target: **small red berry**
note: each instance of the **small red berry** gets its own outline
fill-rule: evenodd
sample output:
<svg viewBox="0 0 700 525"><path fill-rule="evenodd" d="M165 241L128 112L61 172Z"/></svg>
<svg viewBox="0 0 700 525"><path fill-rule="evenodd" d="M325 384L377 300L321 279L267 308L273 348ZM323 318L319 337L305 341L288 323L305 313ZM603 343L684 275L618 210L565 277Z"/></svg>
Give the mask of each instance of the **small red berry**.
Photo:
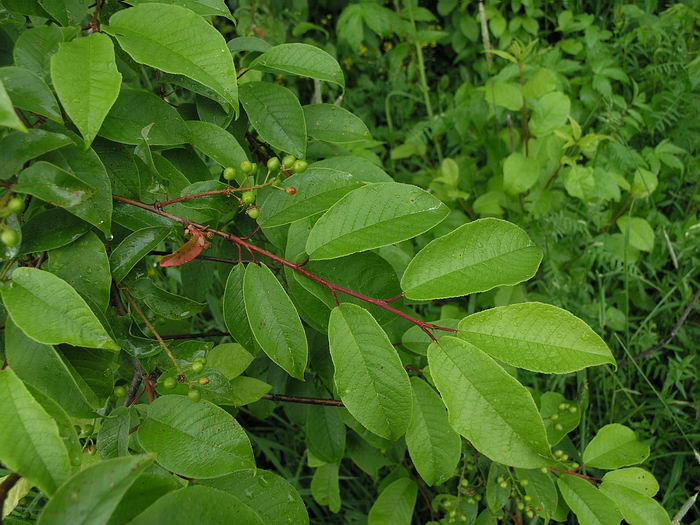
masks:
<svg viewBox="0 0 700 525"><path fill-rule="evenodd" d="M199 382L200 384L205 385L209 384L209 379L205 377L201 378L200 377Z"/></svg>
<svg viewBox="0 0 700 525"><path fill-rule="evenodd" d="M297 189L294 187L287 187L285 190L287 194L291 195L295 195L297 193Z"/></svg>

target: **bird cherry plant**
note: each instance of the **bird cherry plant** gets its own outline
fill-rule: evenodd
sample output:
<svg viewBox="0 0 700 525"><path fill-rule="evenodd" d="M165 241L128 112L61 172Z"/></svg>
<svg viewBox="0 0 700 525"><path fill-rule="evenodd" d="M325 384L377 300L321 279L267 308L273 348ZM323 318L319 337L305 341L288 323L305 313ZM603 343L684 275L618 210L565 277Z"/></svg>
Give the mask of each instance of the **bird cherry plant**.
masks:
<svg viewBox="0 0 700 525"><path fill-rule="evenodd" d="M536 275L543 253L519 226L493 217L472 221L420 187L396 182L380 167L367 126L338 103L345 88L342 69L330 53L304 43L275 43L251 36L226 41L212 21L234 18L224 3L181 0L175 3L119 2L4 2L2 35L11 45L11 64L0 66L0 157L4 339L0 380L0 508L18 519L46 524L237 523L333 523L362 511L370 524L526 522L577 519L583 524L666 523L669 517L653 498L659 485L640 464L650 452L628 427L616 424L571 436L586 409L585 368L616 364L609 348L588 325L562 309L538 302L514 303L455 317L449 305L466 304L472 294L523 282ZM535 389L538 374L575 374L583 388L573 399ZM344 478L371 479L365 490L372 498L348 508ZM427 317L435 300L444 304L440 318Z"/></svg>

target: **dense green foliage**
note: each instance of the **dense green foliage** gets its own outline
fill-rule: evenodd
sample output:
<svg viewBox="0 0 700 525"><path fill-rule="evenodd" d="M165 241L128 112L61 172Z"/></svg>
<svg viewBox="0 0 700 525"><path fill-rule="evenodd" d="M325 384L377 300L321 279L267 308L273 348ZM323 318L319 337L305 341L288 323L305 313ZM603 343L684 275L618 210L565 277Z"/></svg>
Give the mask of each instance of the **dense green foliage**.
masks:
<svg viewBox="0 0 700 525"><path fill-rule="evenodd" d="M469 523L671 524L671 518L699 521L692 499L700 487L698 359L700 276L700 1L673 4L535 0L479 1L131 0L0 0L0 139L1 293L4 331L0 380L0 496L7 523L77 524L176 523Z"/></svg>

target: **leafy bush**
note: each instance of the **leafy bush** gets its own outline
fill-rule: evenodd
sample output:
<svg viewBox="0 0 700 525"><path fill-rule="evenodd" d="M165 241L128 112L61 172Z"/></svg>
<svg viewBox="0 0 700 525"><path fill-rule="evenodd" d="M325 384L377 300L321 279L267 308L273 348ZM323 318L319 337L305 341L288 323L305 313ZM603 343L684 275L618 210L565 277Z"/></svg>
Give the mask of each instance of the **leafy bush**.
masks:
<svg viewBox="0 0 700 525"><path fill-rule="evenodd" d="M638 466L650 456L651 430L629 415L643 409L629 389L599 383L642 378L680 435L666 439L689 452L692 417L669 408L673 383L681 392L698 366L689 358L667 375L661 395L632 356L668 335L690 340L674 318L653 327L656 314L683 304L688 318L697 300L697 206L696 123L684 122L674 97L696 92L697 75L691 7L677 6L657 16L626 5L615 20L618 35L595 25L593 17L564 10L553 17L530 3L513 2L510 10L440 0L434 13L422 6L363 3L288 10L282 2L242 4L233 14L223 1L98 2L4 0L0 86L3 245L4 365L0 373L0 460L7 471L0 492L8 522L69 523L411 523L491 523L498 519L592 523L670 523L654 474ZM678 511L688 491L666 483L665 504ZM608 391L627 396L608 414L598 404ZM659 89L670 70L681 75L678 84ZM666 251L659 253L657 230L663 230ZM497 42L482 41L482 22ZM435 72L451 61L453 71Z"/></svg>

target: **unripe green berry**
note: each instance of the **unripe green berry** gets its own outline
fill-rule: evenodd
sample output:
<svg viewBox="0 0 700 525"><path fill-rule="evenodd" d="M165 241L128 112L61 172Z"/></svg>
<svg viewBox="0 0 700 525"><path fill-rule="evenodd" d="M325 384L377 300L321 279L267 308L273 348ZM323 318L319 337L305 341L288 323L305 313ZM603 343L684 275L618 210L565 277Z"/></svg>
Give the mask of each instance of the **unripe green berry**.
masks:
<svg viewBox="0 0 700 525"><path fill-rule="evenodd" d="M246 214L252 219L257 219L259 215L259 208L257 207L251 207L246 210Z"/></svg>
<svg viewBox="0 0 700 525"><path fill-rule="evenodd" d="M520 501L517 505L518 510L522 510L521 511L525 508L525 505L521 502Z"/></svg>
<svg viewBox="0 0 700 525"><path fill-rule="evenodd" d="M192 389L190 389L187 394L188 398L194 402L199 402L201 398L201 394L198 390Z"/></svg>
<svg viewBox="0 0 700 525"><path fill-rule="evenodd" d="M561 411L565 410L569 408L569 404L565 403L561 403L558 408L559 408L560 412Z"/></svg>
<svg viewBox="0 0 700 525"><path fill-rule="evenodd" d="M541 467L540 470L542 473L547 474L549 471L548 467Z"/></svg>
<svg viewBox="0 0 700 525"><path fill-rule="evenodd" d="M224 169L223 174L223 178L228 181L234 180L236 176L236 172L235 168L231 167L228 167Z"/></svg>
<svg viewBox="0 0 700 525"><path fill-rule="evenodd" d="M252 191L246 191L241 194L241 199L244 203L249 205L255 202L256 196L254 192Z"/></svg>
<svg viewBox="0 0 700 525"><path fill-rule="evenodd" d="M197 362L201 362L202 364L206 364L207 362L207 358L204 356L198 356L192 361Z"/></svg>
<svg viewBox="0 0 700 525"><path fill-rule="evenodd" d="M578 407L572 406L569 408L569 412L573 414L574 413L576 413L578 409L576 408Z"/></svg>
<svg viewBox="0 0 700 525"><path fill-rule="evenodd" d="M291 169L296 173L300 173L304 172L308 168L308 164L306 161L302 160L299 160L295 161Z"/></svg>
<svg viewBox="0 0 700 525"><path fill-rule="evenodd" d="M559 423L558 422L555 426L555 429L558 431L562 431L564 426Z"/></svg>
<svg viewBox="0 0 700 525"><path fill-rule="evenodd" d="M194 362L191 364L191 368L192 372L196 373L200 373L204 368L204 364L200 362Z"/></svg>
<svg viewBox="0 0 700 525"><path fill-rule="evenodd" d="M561 456L560 460L564 462L568 461L569 457L567 454L565 454Z"/></svg>
<svg viewBox="0 0 700 525"><path fill-rule="evenodd" d="M7 207L8 210L13 213L18 213L24 210L24 201L18 197L14 197L8 202Z"/></svg>
<svg viewBox="0 0 700 525"><path fill-rule="evenodd" d="M499 486L500 488L504 489L508 488L508 483L505 481L501 482L500 481Z"/></svg>
<svg viewBox="0 0 700 525"><path fill-rule="evenodd" d="M288 170L292 168L297 159L294 155L288 155L283 158L282 162L282 166L286 169Z"/></svg>
<svg viewBox="0 0 700 525"><path fill-rule="evenodd" d="M163 387L166 389L173 389L177 386L177 382L175 378L173 377L169 377L163 380Z"/></svg>
<svg viewBox="0 0 700 525"><path fill-rule="evenodd" d="M564 451L560 449L559 449L555 451L554 454L557 457L562 457L564 455Z"/></svg>
<svg viewBox="0 0 700 525"><path fill-rule="evenodd" d="M578 469L580 465L576 462L572 462L570 466L572 470L574 470Z"/></svg>
<svg viewBox="0 0 700 525"><path fill-rule="evenodd" d="M126 397L127 393L126 387L122 386L116 386L113 391L115 396L118 398L122 398Z"/></svg>
<svg viewBox="0 0 700 525"><path fill-rule="evenodd" d="M0 240L6 245L10 247L17 245L19 241L19 236L17 232L13 229L8 228L3 230L0 236Z"/></svg>
<svg viewBox="0 0 700 525"><path fill-rule="evenodd" d="M240 166L241 172L242 170L245 174L249 174L253 172L254 168L254 167L253 163L247 160L241 162Z"/></svg>
<svg viewBox="0 0 700 525"><path fill-rule="evenodd" d="M467 487L469 484L468 480L464 479L463 478L460 482L460 485L463 487Z"/></svg>
<svg viewBox="0 0 700 525"><path fill-rule="evenodd" d="M558 420L559 416L559 415L555 413L556 414L554 414L549 418L554 421Z"/></svg>
<svg viewBox="0 0 700 525"><path fill-rule="evenodd" d="M267 160L267 168L272 172L278 171L281 165L279 158L275 157L273 157Z"/></svg>
<svg viewBox="0 0 700 525"><path fill-rule="evenodd" d="M520 480L519 482L521 486L525 487L529 485L529 481L526 479L522 479L524 480Z"/></svg>
<svg viewBox="0 0 700 525"><path fill-rule="evenodd" d="M526 495L522 497L525 502L530 502L532 500L531 496L527 495Z"/></svg>

